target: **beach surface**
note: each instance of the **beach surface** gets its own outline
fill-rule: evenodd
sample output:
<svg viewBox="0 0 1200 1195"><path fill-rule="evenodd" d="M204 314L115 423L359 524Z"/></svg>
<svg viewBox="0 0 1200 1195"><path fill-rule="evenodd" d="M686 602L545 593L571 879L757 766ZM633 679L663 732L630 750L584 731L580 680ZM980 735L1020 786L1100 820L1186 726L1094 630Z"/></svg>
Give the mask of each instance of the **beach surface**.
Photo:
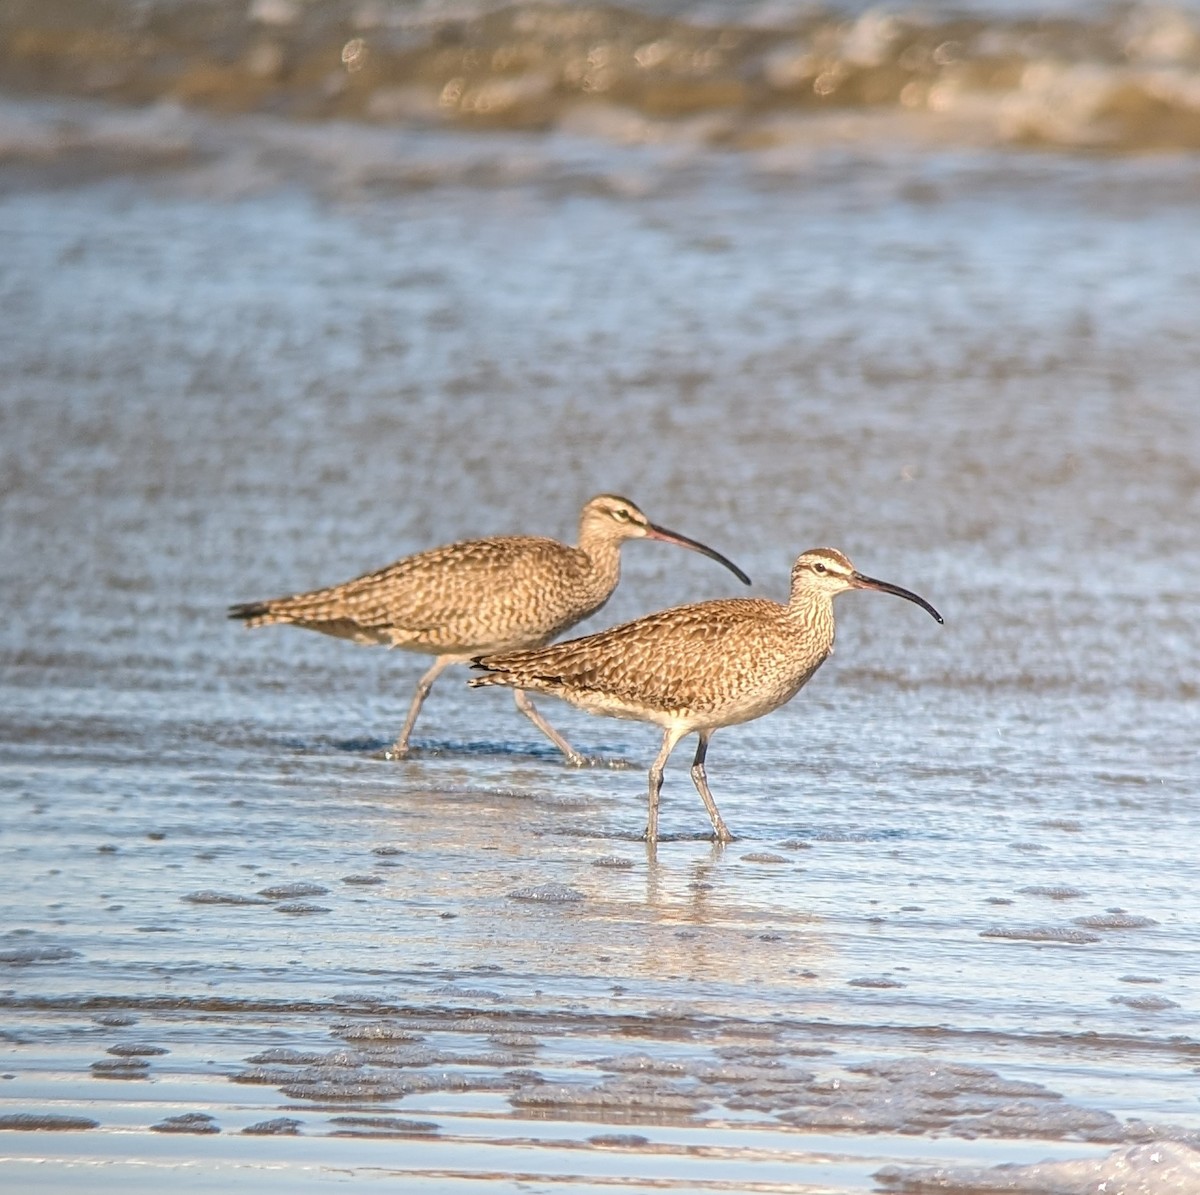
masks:
<svg viewBox="0 0 1200 1195"><path fill-rule="evenodd" d="M276 90L177 95L149 65L132 81L16 77L10 41L0 111L0 898L0 1185L14 1192L574 1191L1181 1193L1200 1192L1200 405L1200 168L1182 115L1156 138L1088 118L1068 139L1017 135L1015 85L990 108L886 99L823 107L713 91L682 113L633 94L593 104L545 93L551 117L433 114L434 50L412 68L422 87L372 106L354 75L331 110L299 110L300 73L266 73ZM753 594L783 600L794 556L822 544L934 603L946 625L882 593L840 597L838 651L792 703L714 737L708 781L737 841L716 847L681 745L665 777L658 852L640 842L655 729L540 705L594 766L569 769L499 690L470 691L457 668L433 688L406 761L384 760L426 659L275 626L245 633L226 606L341 581L424 547L500 532L574 538L579 507L596 492L626 493L657 521L727 553L754 578ZM659 544L629 543L619 590L584 632L672 604L747 592L712 561ZM246 43L321 46L327 5L257 4ZM232 62L248 51L207 28L178 43L177 67L219 42ZM638 16L712 32L683 7L643 5ZM748 39L736 78L784 53ZM415 15L394 44L422 48Z"/></svg>

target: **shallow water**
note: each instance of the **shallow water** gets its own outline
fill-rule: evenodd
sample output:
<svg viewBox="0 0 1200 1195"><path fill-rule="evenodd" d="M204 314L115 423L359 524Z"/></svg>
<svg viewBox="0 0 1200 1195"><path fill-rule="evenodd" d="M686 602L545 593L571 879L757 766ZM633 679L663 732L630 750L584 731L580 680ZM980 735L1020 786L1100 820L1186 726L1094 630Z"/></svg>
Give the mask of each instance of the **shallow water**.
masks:
<svg viewBox="0 0 1200 1195"><path fill-rule="evenodd" d="M1196 408L1200 163L1186 156L1108 161L922 145L858 126L731 156L681 138L634 147L577 132L458 134L9 100L0 111L1 575L1 1116L86 1117L92 1130L0 1120L0 1166L12 1189L297 1190L390 1178L410 1190L905 1190L930 1166L979 1191L981 1167L1081 1159L1133 1169L1149 1191L1186 1191L1200 1121L1196 899L1200 444ZM793 704L713 740L708 777L738 842L715 849L681 749L667 776L657 858L639 844L654 731L544 705L578 748L614 766L566 770L501 692L472 692L450 672L427 702L410 762L382 761L423 661L274 627L247 635L223 618L226 604L336 581L427 545L504 530L571 536L580 503L601 489L630 493L652 517L733 555L767 596L782 597L793 555L823 542L938 605L947 625L878 594L839 599L839 651ZM738 587L712 562L658 545L632 544L619 593L589 627ZM1092 1191L1081 1171L1040 1169L1006 1190Z"/></svg>

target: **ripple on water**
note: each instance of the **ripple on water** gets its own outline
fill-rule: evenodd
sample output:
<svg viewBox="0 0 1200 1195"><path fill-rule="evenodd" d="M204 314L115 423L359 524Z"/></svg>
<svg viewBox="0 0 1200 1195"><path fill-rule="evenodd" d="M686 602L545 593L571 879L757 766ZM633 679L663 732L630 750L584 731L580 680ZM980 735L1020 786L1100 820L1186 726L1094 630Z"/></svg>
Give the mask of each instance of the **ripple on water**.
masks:
<svg viewBox="0 0 1200 1195"><path fill-rule="evenodd" d="M433 1092L506 1091L511 1089L512 1081L448 1071L421 1072L399 1078L369 1073L359 1073L352 1076L308 1073L292 1077L292 1081L280 1086L282 1093L290 1098L324 1102L388 1101L401 1099L409 1095Z"/></svg>
<svg viewBox="0 0 1200 1195"><path fill-rule="evenodd" d="M205 889L189 893L180 897L180 901L200 905L239 906L266 906L272 903L268 900L259 896Z"/></svg>
<svg viewBox="0 0 1200 1195"><path fill-rule="evenodd" d="M94 1014L91 1019L94 1023L108 1027L127 1027L138 1023L138 1019L135 1015L128 1013L108 1012Z"/></svg>
<svg viewBox="0 0 1200 1195"><path fill-rule="evenodd" d="M95 1078L125 1080L140 1080L148 1078L149 1062L141 1058L111 1058L93 1062L89 1068Z"/></svg>
<svg viewBox="0 0 1200 1195"><path fill-rule="evenodd" d="M1111 911L1106 913L1085 916L1073 919L1073 924L1093 929L1115 930L1145 928L1155 926L1158 922L1149 917L1130 914L1119 911Z"/></svg>
<svg viewBox="0 0 1200 1195"><path fill-rule="evenodd" d="M1140 1011L1164 1011L1168 1009L1181 1007L1178 1003L1165 997L1151 995L1135 996L1116 995L1109 998L1109 1002L1116 1005L1122 1005Z"/></svg>
<svg viewBox="0 0 1200 1195"><path fill-rule="evenodd" d="M0 1115L0 1130L23 1131L76 1131L93 1129L99 1127L100 1122L87 1117L45 1113L13 1113Z"/></svg>
<svg viewBox="0 0 1200 1195"><path fill-rule="evenodd" d="M967 1138L983 1137L1012 1138L1027 1137L1059 1139L1069 1137L1098 1142L1117 1142L1125 1136L1124 1127L1116 1117L1104 1111L1048 1101L1028 1102L1024 1101L1003 1105L978 1116L962 1118L949 1129L952 1135Z"/></svg>
<svg viewBox="0 0 1200 1195"><path fill-rule="evenodd" d="M280 1135L300 1135L304 1121L289 1117L278 1117L250 1125L241 1130L242 1134L247 1135L275 1136Z"/></svg>
<svg viewBox="0 0 1200 1195"><path fill-rule="evenodd" d="M552 883L519 888L508 893L507 898L520 901L555 904L580 902L586 899L583 893L567 885Z"/></svg>
<svg viewBox="0 0 1200 1195"><path fill-rule="evenodd" d="M161 1121L150 1126L150 1131L168 1134L186 1134L207 1135L220 1133L220 1129L213 1116L205 1113L193 1112L165 1118Z"/></svg>
<svg viewBox="0 0 1200 1195"><path fill-rule="evenodd" d="M1100 935L1081 929L1072 929L1067 927L1041 926L1018 926L1010 927L998 926L981 931L979 936L985 938L1080 945L1100 941Z"/></svg>
<svg viewBox="0 0 1200 1195"><path fill-rule="evenodd" d="M0 949L0 965L25 966L37 963L60 961L80 957L80 952L71 948L54 945L32 945Z"/></svg>
<svg viewBox="0 0 1200 1195"><path fill-rule="evenodd" d="M253 1065L248 1069L229 1076L234 1083L282 1086L295 1083L318 1084L325 1082L341 1083L356 1079L364 1067L364 1061L357 1053L341 1050L319 1053L278 1048L264 1051L247 1059Z"/></svg>
<svg viewBox="0 0 1200 1195"><path fill-rule="evenodd" d="M391 1117L370 1117L339 1116L331 1118L330 1123L339 1127L333 1130L331 1136L388 1137L432 1136L440 1132L440 1126L434 1122Z"/></svg>
<svg viewBox="0 0 1200 1195"><path fill-rule="evenodd" d="M725 1106L736 1109L749 1109L773 1114L785 1109L809 1103L817 1081L815 1072L791 1066L773 1065L768 1066L722 1065L698 1070L697 1079L707 1088L711 1088Z"/></svg>
<svg viewBox="0 0 1200 1195"><path fill-rule="evenodd" d="M541 1042L534 1035L519 1033L494 1033L487 1038L492 1044L514 1050L528 1051L541 1049Z"/></svg>
<svg viewBox="0 0 1200 1195"><path fill-rule="evenodd" d="M1110 1114L1076 1106L1039 1084L1008 1080L986 1067L919 1059L882 1059L846 1067L853 1077L850 1081L826 1076L810 1085L804 1105L778 1114L780 1120L807 1129L910 1133L938 1132L958 1137L1027 1137L1051 1139L1074 1137L1095 1141L1121 1140L1124 1126Z"/></svg>
<svg viewBox="0 0 1200 1195"><path fill-rule="evenodd" d="M297 1072L265 1066L254 1066L248 1069L231 1074L229 1080L234 1083L252 1085L282 1086L296 1082L298 1076Z"/></svg>
<svg viewBox="0 0 1200 1195"><path fill-rule="evenodd" d="M591 866L616 870L627 870L634 868L634 861L626 857L614 855L605 855L594 859Z"/></svg>
<svg viewBox="0 0 1200 1195"><path fill-rule="evenodd" d="M726 1060L752 1060L756 1065L765 1066L783 1065L783 1060L792 1052L788 1047L771 1042L744 1042L742 1043L718 1046L713 1052L717 1056Z"/></svg>
<svg viewBox="0 0 1200 1195"><path fill-rule="evenodd" d="M541 1109L562 1114L578 1113L593 1114L600 1112L615 1118L636 1116L645 1117L692 1115L708 1107L712 1101L695 1095L675 1085L648 1075L626 1077L598 1084L573 1083L545 1084L520 1088L509 1096L510 1103L519 1108Z"/></svg>
<svg viewBox="0 0 1200 1195"><path fill-rule="evenodd" d="M613 1056L599 1059L594 1064L597 1070L619 1073L629 1073L671 1075L677 1076L688 1073L689 1065L684 1061L641 1052L630 1054Z"/></svg>
<svg viewBox="0 0 1200 1195"><path fill-rule="evenodd" d="M880 829L868 831L860 830L840 830L833 828L825 829L813 829L808 837L812 842L831 843L864 843L904 837L903 832L895 829Z"/></svg>
<svg viewBox="0 0 1200 1195"><path fill-rule="evenodd" d="M306 882L296 882L287 884L272 886L259 890L258 895L270 899L283 899L325 895L329 892L328 888L316 883Z"/></svg>
<svg viewBox="0 0 1200 1195"><path fill-rule="evenodd" d="M313 1082L292 1082L280 1087L281 1092L290 1099L298 1099L316 1102L346 1102L377 1101L384 1102L401 1099L421 1089L410 1084L402 1083L389 1083L379 1080L336 1081L327 1079Z"/></svg>
<svg viewBox="0 0 1200 1195"><path fill-rule="evenodd" d="M895 1083L904 1084L927 1095L943 1098L957 1097L965 1092L992 1097L1040 1097L1057 1100L1058 1096L1042 1084L1030 1081L1006 1079L993 1069L978 1064L935 1062L922 1059L881 1059L846 1066L850 1073L869 1075Z"/></svg>
<svg viewBox="0 0 1200 1195"><path fill-rule="evenodd" d="M455 984L446 984L431 990L431 994L445 998L476 1001L500 1002L501 998L500 994L494 990L490 989L465 987Z"/></svg>
<svg viewBox="0 0 1200 1195"><path fill-rule="evenodd" d="M369 1045L365 1045L364 1061L376 1066L386 1066L396 1068L430 1068L453 1060L454 1055L419 1045L402 1045L397 1047L388 1042L373 1048Z"/></svg>
<svg viewBox="0 0 1200 1195"><path fill-rule="evenodd" d="M910 1167L888 1166L876 1172L875 1179L892 1190L911 1192L952 1190L978 1192L1056 1191L1069 1192L1135 1191L1154 1192L1160 1195L1188 1195L1200 1189L1200 1152L1183 1144L1168 1141L1130 1146L1099 1159L1090 1158L1040 1162L1030 1165L1007 1165L987 1168L967 1167Z"/></svg>
<svg viewBox="0 0 1200 1195"><path fill-rule="evenodd" d="M299 1051L294 1049L282 1047L276 1047L258 1053L246 1058L246 1062L259 1065L276 1064L291 1065L316 1065L322 1063L327 1056L323 1053L312 1051Z"/></svg>
<svg viewBox="0 0 1200 1195"><path fill-rule="evenodd" d="M411 1042L423 1040L424 1034L391 1022L379 1021L361 1023L343 1023L332 1025L331 1032L336 1036L347 1041L374 1041Z"/></svg>

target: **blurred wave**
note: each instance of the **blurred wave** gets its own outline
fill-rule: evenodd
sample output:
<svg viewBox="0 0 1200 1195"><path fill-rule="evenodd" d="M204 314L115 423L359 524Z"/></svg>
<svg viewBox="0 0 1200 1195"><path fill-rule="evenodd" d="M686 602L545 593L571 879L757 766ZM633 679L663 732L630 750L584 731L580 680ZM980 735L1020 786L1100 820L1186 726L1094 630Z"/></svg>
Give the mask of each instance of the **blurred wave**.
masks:
<svg viewBox="0 0 1200 1195"><path fill-rule="evenodd" d="M903 116L907 127L951 144L964 139L1115 152L1200 148L1200 12L1193 3L1106 5L1060 3L1051 12L1043 5L928 4L885 8L779 0L755 4L690 4L645 0L619 7L595 3L440 3L399 0L12 0L0 9L0 89L15 94L66 94L137 104L166 100L229 112L262 112L308 120L342 119L404 126L459 125L477 129L542 130L584 122L589 131L627 141L662 139L680 128L718 147L759 148L805 136L819 117L830 113Z"/></svg>

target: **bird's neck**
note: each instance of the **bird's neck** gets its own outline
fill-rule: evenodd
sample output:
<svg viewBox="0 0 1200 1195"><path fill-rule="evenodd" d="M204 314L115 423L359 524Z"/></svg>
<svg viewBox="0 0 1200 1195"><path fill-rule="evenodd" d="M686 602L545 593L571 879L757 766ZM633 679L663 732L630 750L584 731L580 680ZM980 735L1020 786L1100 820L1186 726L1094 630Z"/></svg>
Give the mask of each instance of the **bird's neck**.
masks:
<svg viewBox="0 0 1200 1195"><path fill-rule="evenodd" d="M589 584L598 594L602 593L606 598L615 588L620 578L620 540L597 533L586 526L581 527L577 550L587 558Z"/></svg>
<svg viewBox="0 0 1200 1195"><path fill-rule="evenodd" d="M785 611L785 620L802 634L815 650L826 656L832 649L835 636L835 625L832 595L805 590L793 591Z"/></svg>

